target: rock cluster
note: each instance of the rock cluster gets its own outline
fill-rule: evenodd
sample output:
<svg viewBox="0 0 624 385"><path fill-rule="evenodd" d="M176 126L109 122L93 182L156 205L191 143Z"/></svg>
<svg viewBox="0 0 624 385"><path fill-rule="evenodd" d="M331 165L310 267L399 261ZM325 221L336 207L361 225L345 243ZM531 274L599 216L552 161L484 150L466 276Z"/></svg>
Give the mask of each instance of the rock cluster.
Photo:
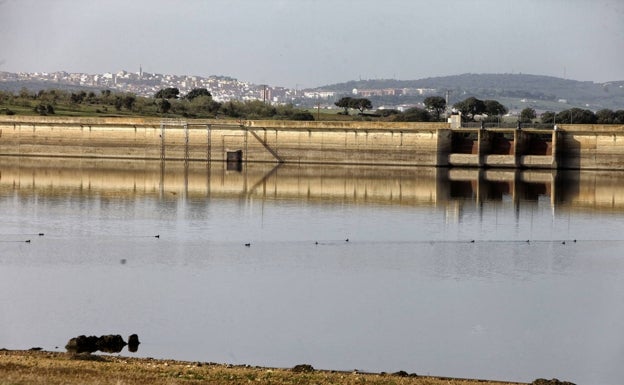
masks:
<svg viewBox="0 0 624 385"><path fill-rule="evenodd" d="M129 337L129 343L125 342L121 335L104 335L99 337L95 336L88 336L82 335L70 339L65 347L69 353L93 353L99 350L100 351L108 353L119 353L127 344L129 351L134 352L138 350L139 341L137 335L134 334Z"/></svg>
<svg viewBox="0 0 624 385"><path fill-rule="evenodd" d="M555 378L549 380L540 378L541 379L537 379L530 384L533 385L574 385L576 384L566 381L561 381Z"/></svg>
<svg viewBox="0 0 624 385"><path fill-rule="evenodd" d="M291 370L296 373L306 373L313 372L314 370L313 366L308 364L300 364L295 366L291 369Z"/></svg>

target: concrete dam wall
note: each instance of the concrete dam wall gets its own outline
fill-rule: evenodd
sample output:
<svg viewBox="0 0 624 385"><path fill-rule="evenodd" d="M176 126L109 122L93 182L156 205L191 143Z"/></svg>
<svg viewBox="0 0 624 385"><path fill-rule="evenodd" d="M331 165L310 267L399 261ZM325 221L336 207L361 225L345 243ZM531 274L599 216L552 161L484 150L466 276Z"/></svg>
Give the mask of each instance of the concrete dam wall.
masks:
<svg viewBox="0 0 624 385"><path fill-rule="evenodd" d="M0 155L11 156L203 161L223 161L235 168L246 162L367 165L424 166L452 166L485 168L602 169L624 169L624 125L558 125L556 129L492 129L452 127L450 123L316 122L204 120L179 120L148 118L69 118L22 116L0 117Z"/></svg>
<svg viewBox="0 0 624 385"><path fill-rule="evenodd" d="M300 122L261 121L180 120L140 119L76 119L36 117L21 117L13 120L3 119L0 123L0 155L84 157L205 161L305 163L375 164L383 165L432 165L442 162L438 157L443 153L450 134L446 123L412 124L342 123L338 122L313 124Z"/></svg>

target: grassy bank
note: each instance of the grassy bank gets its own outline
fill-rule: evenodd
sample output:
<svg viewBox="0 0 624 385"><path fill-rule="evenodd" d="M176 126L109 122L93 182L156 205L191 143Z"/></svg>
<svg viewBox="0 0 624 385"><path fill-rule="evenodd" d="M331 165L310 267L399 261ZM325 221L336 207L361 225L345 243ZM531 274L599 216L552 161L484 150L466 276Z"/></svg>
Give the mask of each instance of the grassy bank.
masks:
<svg viewBox="0 0 624 385"><path fill-rule="evenodd" d="M0 385L61 385L101 385L108 384L123 385L226 384L230 385L247 384L300 385L359 384L378 385L474 385L479 384L495 385L516 384L518 383L416 376L404 373L388 374L372 374L353 372L341 372L314 370L310 367L303 366L290 369L281 369L224 365L220 364L132 358L106 355L73 355L65 353L38 351L13 351L1 350L0 355Z"/></svg>

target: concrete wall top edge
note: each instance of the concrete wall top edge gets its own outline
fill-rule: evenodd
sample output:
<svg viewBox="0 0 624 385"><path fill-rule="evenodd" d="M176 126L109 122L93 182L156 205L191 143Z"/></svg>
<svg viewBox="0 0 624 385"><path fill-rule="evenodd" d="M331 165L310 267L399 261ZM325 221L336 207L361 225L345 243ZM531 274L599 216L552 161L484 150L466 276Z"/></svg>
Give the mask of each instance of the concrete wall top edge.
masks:
<svg viewBox="0 0 624 385"><path fill-rule="evenodd" d="M0 117L0 124L59 124L94 125L103 124L101 125L114 124L138 125L151 124L160 124L161 119L157 118L125 117L62 117L40 116L28 116L15 115L11 116L4 116Z"/></svg>
<svg viewBox="0 0 624 385"><path fill-rule="evenodd" d="M355 130L377 129L386 130L428 130L447 129L451 126L445 122L370 122L318 121L307 122L297 121L253 120L205 119L171 119L128 117L61 117L39 116L1 116L0 125L11 125L15 124L28 125L114 125L159 126L164 123L165 125L180 126L187 124L192 126L199 125L230 126L264 129L305 130L340 129Z"/></svg>
<svg viewBox="0 0 624 385"><path fill-rule="evenodd" d="M251 120L245 121L245 125L251 128L262 128L307 129L322 129L326 128L341 129L397 129L414 130L423 129L427 130L444 129L450 128L450 124L445 122L383 122L361 121L296 121L274 120Z"/></svg>
<svg viewBox="0 0 624 385"><path fill-rule="evenodd" d="M450 129L450 124L445 122L385 122L355 121L312 121L254 120L206 119L177 119L150 117L63 117L14 115L14 116L0 116L0 125L28 124L57 125L115 125L158 126L162 124L174 126L190 125L243 126L248 128L267 129L318 130L330 129L359 130L375 129L380 130L401 130L412 131ZM559 131L577 133L624 133L624 125L580 124L556 124ZM456 131L478 131L478 128L460 128ZM546 132L551 130L526 129L523 131L542 131Z"/></svg>
<svg viewBox="0 0 624 385"><path fill-rule="evenodd" d="M557 129L561 131L569 132L588 133L624 133L624 125L612 124L607 125L603 124L557 124Z"/></svg>

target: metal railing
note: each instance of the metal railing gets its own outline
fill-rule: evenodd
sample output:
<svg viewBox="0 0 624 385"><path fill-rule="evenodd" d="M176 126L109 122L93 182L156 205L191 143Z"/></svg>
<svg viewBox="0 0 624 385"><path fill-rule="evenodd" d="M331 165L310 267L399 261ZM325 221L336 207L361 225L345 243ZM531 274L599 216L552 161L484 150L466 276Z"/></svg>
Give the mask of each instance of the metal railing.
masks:
<svg viewBox="0 0 624 385"><path fill-rule="evenodd" d="M498 128L505 129L523 129L527 128L538 129L553 129L555 124L549 123L530 123L508 122L462 122L461 128L473 128L494 129Z"/></svg>

